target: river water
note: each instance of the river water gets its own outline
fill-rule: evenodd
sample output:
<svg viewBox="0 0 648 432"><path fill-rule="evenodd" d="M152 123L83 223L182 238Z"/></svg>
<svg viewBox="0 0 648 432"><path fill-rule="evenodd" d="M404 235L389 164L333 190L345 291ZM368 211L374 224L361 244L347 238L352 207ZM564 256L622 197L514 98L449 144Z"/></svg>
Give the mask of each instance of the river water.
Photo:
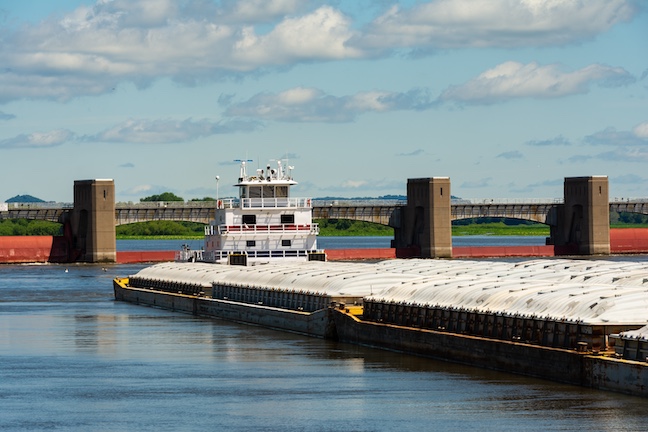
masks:
<svg viewBox="0 0 648 432"><path fill-rule="evenodd" d="M143 265L1 265L0 270L0 430L21 431L61 430L66 431L338 431L483 430L540 431L548 430L633 431L645 430L648 423L648 400L597 391L337 343L113 301L111 278L136 273ZM146 245L119 244L118 248L135 247L141 251Z"/></svg>
<svg viewBox="0 0 648 432"><path fill-rule="evenodd" d="M500 236L480 235L478 236L456 236L452 238L453 246L505 246L509 245L530 246L545 245L545 236ZM318 247L325 249L375 248L389 248L391 243L391 236L348 237L318 237ZM203 240L191 239L187 240L117 240L117 251L167 250L179 250L183 244L188 244L193 250L202 248Z"/></svg>

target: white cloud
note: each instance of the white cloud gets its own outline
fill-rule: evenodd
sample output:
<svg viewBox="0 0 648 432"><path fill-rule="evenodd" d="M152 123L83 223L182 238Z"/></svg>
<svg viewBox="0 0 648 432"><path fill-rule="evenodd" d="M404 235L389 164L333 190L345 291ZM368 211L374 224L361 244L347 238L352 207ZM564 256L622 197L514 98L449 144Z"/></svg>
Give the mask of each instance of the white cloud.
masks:
<svg viewBox="0 0 648 432"><path fill-rule="evenodd" d="M159 1L100 0L94 7L81 7L57 21L53 19L34 25L26 25L14 31L5 30L0 51L5 73L0 74L1 102L25 97L67 100L78 95L97 95L112 89L119 82L130 81L141 87L161 77L170 77L178 81L192 83L202 80L215 80L265 68L290 66L301 61L320 61L353 58L363 55L359 50L348 47L346 43L353 33L350 20L337 10L325 5L302 16L284 18L278 15L297 9L298 1L249 2L226 2L227 10L215 9L213 3L197 1L177 2L169 0ZM224 14L251 15L243 10L255 10L259 17L267 10L280 21L264 34L258 34L252 25L217 21Z"/></svg>
<svg viewBox="0 0 648 432"><path fill-rule="evenodd" d="M60 129L47 132L36 132L29 134L22 134L13 138L5 139L0 141L0 148L44 148L58 146L68 141L75 139L75 134L68 130Z"/></svg>
<svg viewBox="0 0 648 432"><path fill-rule="evenodd" d="M244 68L255 68L263 66L282 65L300 61L325 60L337 60L360 57L364 54L360 50L349 47L346 42L353 36L350 20L340 12L328 6L323 6L311 13L300 17L286 18L267 34L262 36L257 35L252 27L244 27L235 43L231 60Z"/></svg>
<svg viewBox="0 0 648 432"><path fill-rule="evenodd" d="M370 25L365 35L359 37L357 44L364 47L382 49L393 47L431 49L474 47L505 47L562 45L592 38L618 23L631 20L638 10L631 0L598 0L576 1L554 0L435 0L420 3L408 9L394 6Z"/></svg>
<svg viewBox="0 0 648 432"><path fill-rule="evenodd" d="M23 98L66 100L82 95L98 95L109 91L121 82L132 82L143 88L158 79L169 77L179 82L191 84L265 72L273 68L287 68L303 62L317 62L364 58L379 51L390 56L395 49L406 48L414 51L453 47L492 46L496 47L553 45L579 41L608 30L612 25L632 19L637 10L631 0L560 1L556 0L436 0L419 4L409 9L394 8L374 21L363 33L348 16L331 6L308 0L226 0L219 2L200 0L99 0L92 6L81 6L61 17L53 17L38 23L0 29L0 56L3 60L3 72L0 76L0 103Z"/></svg>
<svg viewBox="0 0 648 432"><path fill-rule="evenodd" d="M308 2L303 0L223 0L219 9L215 10L216 21L224 23L245 23L268 22L287 15L296 13L304 9ZM203 1L200 8L204 7Z"/></svg>
<svg viewBox="0 0 648 432"><path fill-rule="evenodd" d="M130 119L109 129L92 136L85 136L84 140L88 141L140 143L154 144L184 142L199 138L218 134L254 130L260 125L252 121L240 121L216 122L205 119L196 121L189 119L181 121L169 119L148 120L144 119Z"/></svg>
<svg viewBox="0 0 648 432"><path fill-rule="evenodd" d="M464 84L447 88L438 99L445 102L452 101L460 103L479 104L490 104L517 98L555 98L588 92L590 85L594 83L601 85L622 85L634 82L634 78L622 68L593 64L572 72L563 71L561 67L555 64L543 66L535 62L525 64L509 61L488 70Z"/></svg>
<svg viewBox="0 0 648 432"><path fill-rule="evenodd" d="M397 93L378 91L359 92L353 95L338 97L326 94L320 90L312 88L297 87L278 93L260 93L243 102L231 104L226 110L224 114L228 116L249 117L288 122L347 122L352 121L359 115L370 112L382 112L398 110L418 110L431 106L427 90L415 89L405 93Z"/></svg>
<svg viewBox="0 0 648 432"><path fill-rule="evenodd" d="M633 130L634 135L638 137L639 138L648 139L648 122L644 122L636 126Z"/></svg>

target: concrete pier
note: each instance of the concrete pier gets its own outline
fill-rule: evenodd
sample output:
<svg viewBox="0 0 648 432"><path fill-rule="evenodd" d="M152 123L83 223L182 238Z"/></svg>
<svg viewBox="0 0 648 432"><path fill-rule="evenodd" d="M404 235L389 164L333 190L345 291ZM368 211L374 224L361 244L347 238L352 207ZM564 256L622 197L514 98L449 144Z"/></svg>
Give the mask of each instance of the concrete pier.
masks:
<svg viewBox="0 0 648 432"><path fill-rule="evenodd" d="M73 260L92 263L107 262L116 262L115 198L114 180L97 180L79 180L74 182L74 206L70 215L71 239L72 246L75 256Z"/></svg>

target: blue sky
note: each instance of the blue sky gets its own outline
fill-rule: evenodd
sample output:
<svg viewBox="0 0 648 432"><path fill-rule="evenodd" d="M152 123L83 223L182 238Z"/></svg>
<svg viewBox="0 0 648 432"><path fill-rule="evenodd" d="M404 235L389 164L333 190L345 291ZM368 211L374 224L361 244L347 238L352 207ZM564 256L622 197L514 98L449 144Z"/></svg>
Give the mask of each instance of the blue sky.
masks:
<svg viewBox="0 0 648 432"><path fill-rule="evenodd" d="M465 198L561 198L564 176L608 175L611 197L648 197L648 2L631 0L437 0L430 1L202 0L0 0L0 202L19 194L30 194L46 200L71 202L74 179L114 178L118 201L132 201L169 190L186 199L215 195L217 174L221 196L235 193L231 186L238 174L236 159L253 159L252 166L265 166L269 159L286 158L299 185L292 193L297 196L374 196L405 193L407 178L450 176L453 195Z"/></svg>

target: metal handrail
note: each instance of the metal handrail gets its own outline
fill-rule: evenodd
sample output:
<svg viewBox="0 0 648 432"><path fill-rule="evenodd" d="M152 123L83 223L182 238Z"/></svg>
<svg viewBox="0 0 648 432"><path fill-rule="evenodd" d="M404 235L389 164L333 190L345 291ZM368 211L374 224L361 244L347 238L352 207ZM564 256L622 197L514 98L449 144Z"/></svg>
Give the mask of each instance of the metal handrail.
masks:
<svg viewBox="0 0 648 432"><path fill-rule="evenodd" d="M210 225L205 227L205 235L250 234L258 234L258 233L273 234L298 233L296 232L315 234L315 235L319 234L319 226L315 222L314 224L302 225L285 224L269 225L248 225L244 224L240 225Z"/></svg>

